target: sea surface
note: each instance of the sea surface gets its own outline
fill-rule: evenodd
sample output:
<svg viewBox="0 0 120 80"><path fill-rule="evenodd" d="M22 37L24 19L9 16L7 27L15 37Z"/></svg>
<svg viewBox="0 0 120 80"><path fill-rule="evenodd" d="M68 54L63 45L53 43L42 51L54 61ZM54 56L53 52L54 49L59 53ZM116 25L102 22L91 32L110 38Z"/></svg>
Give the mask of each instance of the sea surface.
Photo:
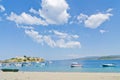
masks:
<svg viewBox="0 0 120 80"><path fill-rule="evenodd" d="M47 61L43 63L38 63L34 62L32 63L28 63L21 67L19 66L20 67L15 67L13 68L18 68L20 71L24 71L39 72L116 72L120 73L120 60L54 60L52 61ZM77 62L83 66L81 67L75 67L71 68L72 61L73 62ZM110 64L112 63L116 65L115 67L102 67L103 64ZM10 67L3 66L5 67L0 67L1 69L4 68L12 68L14 67L12 66L8 66Z"/></svg>

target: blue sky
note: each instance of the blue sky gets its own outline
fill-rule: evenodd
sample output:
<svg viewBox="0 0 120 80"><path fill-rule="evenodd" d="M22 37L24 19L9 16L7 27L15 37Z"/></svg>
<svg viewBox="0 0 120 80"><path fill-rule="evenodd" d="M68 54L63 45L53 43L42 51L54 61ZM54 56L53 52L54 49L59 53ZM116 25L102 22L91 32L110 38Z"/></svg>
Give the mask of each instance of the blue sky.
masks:
<svg viewBox="0 0 120 80"><path fill-rule="evenodd" d="M111 0L94 0L90 1L86 0L18 0L0 0L0 59L5 59L18 56L22 56L26 55L27 56L42 57L46 59L66 59L82 57L89 56L115 55L120 55L120 36L119 38L120 30L120 7L119 5L120 1L118 0L115 1Z"/></svg>

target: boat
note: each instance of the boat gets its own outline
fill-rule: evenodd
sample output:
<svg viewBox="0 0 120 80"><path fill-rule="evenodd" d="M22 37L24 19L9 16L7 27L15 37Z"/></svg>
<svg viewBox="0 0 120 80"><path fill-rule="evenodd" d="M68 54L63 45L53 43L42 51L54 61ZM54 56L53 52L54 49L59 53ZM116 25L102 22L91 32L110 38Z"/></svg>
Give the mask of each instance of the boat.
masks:
<svg viewBox="0 0 120 80"><path fill-rule="evenodd" d="M82 67L82 65L76 62L73 62L71 65L71 67Z"/></svg>
<svg viewBox="0 0 120 80"><path fill-rule="evenodd" d="M18 72L19 70L20 69L15 69L3 68L5 69L1 69L1 71L6 72Z"/></svg>
<svg viewBox="0 0 120 80"><path fill-rule="evenodd" d="M33 64L30 62L23 62L22 64L21 62L21 67L25 67L30 66Z"/></svg>
<svg viewBox="0 0 120 80"><path fill-rule="evenodd" d="M117 65L113 64L103 64L102 67L115 67Z"/></svg>
<svg viewBox="0 0 120 80"><path fill-rule="evenodd" d="M13 64L17 67L22 67L22 63L15 63Z"/></svg>
<svg viewBox="0 0 120 80"><path fill-rule="evenodd" d="M37 61L36 61L37 64L41 62Z"/></svg>

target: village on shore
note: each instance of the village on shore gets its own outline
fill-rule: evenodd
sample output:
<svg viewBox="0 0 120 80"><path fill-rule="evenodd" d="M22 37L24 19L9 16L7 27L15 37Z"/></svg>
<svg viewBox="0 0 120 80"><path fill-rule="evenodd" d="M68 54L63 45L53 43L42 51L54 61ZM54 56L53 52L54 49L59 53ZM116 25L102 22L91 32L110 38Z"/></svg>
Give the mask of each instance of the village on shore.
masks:
<svg viewBox="0 0 120 80"><path fill-rule="evenodd" d="M21 57L17 57L4 60L0 60L0 63L5 63L18 62L44 62L45 60L45 59L37 57L32 57L25 56Z"/></svg>

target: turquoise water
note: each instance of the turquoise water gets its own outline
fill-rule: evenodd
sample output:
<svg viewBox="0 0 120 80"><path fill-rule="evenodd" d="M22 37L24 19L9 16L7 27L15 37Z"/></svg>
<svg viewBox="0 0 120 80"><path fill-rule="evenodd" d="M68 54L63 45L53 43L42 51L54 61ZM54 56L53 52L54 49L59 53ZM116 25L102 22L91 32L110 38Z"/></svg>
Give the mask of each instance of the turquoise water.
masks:
<svg viewBox="0 0 120 80"><path fill-rule="evenodd" d="M46 61L45 63L31 63L30 65L26 65L22 67L15 67L17 68L21 71L33 71L37 72L35 71L40 72L120 72L120 60L59 60L50 62ZM69 66L73 63L71 62L77 62L82 65L84 66L82 67L76 67L72 68ZM108 63L112 63L116 64L116 67L102 67L102 64L110 64ZM12 67L14 66L10 66L8 67ZM1 68L3 68L2 66Z"/></svg>

